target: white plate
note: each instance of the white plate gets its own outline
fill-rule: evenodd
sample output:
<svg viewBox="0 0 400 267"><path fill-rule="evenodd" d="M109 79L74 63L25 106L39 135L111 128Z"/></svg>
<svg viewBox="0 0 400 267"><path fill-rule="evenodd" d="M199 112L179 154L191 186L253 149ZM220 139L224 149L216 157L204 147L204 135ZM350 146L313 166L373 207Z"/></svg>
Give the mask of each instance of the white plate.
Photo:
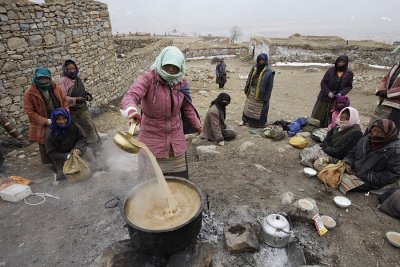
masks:
<svg viewBox="0 0 400 267"><path fill-rule="evenodd" d="M336 205L342 208L346 208L350 206L351 204L350 198L349 200L348 198L341 196L336 196L335 198L334 196L334 201Z"/></svg>
<svg viewBox="0 0 400 267"><path fill-rule="evenodd" d="M400 248L400 233L391 231L390 231L386 233L386 236L389 242L394 246Z"/></svg>
<svg viewBox="0 0 400 267"><path fill-rule="evenodd" d="M303 173L304 172L306 176L311 177L315 176L317 173L318 172L314 169L309 167L307 167L303 169Z"/></svg>

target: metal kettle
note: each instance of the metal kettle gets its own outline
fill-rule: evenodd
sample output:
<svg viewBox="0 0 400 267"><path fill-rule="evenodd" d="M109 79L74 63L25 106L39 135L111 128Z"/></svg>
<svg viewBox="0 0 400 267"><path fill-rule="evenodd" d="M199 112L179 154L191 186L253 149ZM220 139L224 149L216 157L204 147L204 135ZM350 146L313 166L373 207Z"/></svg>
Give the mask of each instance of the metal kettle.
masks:
<svg viewBox="0 0 400 267"><path fill-rule="evenodd" d="M284 215L280 214L270 214L264 218L261 222L262 237L264 242L272 247L281 248L286 247L290 241L292 233L288 219Z"/></svg>

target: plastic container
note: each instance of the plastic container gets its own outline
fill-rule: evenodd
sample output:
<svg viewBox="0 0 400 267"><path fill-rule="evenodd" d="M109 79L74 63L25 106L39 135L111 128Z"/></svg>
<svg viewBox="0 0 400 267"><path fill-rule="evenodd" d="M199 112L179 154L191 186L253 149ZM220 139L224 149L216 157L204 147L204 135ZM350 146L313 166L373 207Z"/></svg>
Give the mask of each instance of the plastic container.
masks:
<svg viewBox="0 0 400 267"><path fill-rule="evenodd" d="M32 192L30 186L26 185L18 184L13 184L0 191L0 196L3 200L13 202L18 202L28 196L32 194Z"/></svg>

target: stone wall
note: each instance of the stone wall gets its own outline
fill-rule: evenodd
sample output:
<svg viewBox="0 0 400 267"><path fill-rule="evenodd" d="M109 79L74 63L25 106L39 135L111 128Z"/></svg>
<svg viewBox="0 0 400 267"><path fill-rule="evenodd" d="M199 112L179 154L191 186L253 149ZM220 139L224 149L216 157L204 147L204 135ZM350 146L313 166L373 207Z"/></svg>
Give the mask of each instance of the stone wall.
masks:
<svg viewBox="0 0 400 267"><path fill-rule="evenodd" d="M357 65L365 65L369 64L374 65L392 66L396 61L397 54L390 53L396 46L372 41L359 41L345 40L339 37L331 36L292 36L288 38L274 38L252 37L251 42L255 47L255 58L259 52L267 52L272 62L310 62L333 63L339 54L347 54L352 64Z"/></svg>
<svg viewBox="0 0 400 267"><path fill-rule="evenodd" d="M16 123L19 129L28 123L28 119L23 110L23 92L30 84L33 71L37 66L47 66L51 71L55 82L59 79L63 62L67 59L73 59L78 65L81 77L94 97L91 107L99 106L122 95L143 68L150 65L163 47L172 43L172 39L151 39L147 37L130 39L126 38L122 41L114 40L112 35L110 19L106 4L91 0L77 0L47 1L43 4L37 4L26 1L0 1L0 59L0 108L4 115ZM125 57L116 57L122 50ZM141 42L147 44L145 47Z"/></svg>
<svg viewBox="0 0 400 267"><path fill-rule="evenodd" d="M201 48L197 48L186 49L186 58L201 57L217 56L222 55L237 55L243 53L247 53L247 47L243 46L235 47L228 47L224 47Z"/></svg>

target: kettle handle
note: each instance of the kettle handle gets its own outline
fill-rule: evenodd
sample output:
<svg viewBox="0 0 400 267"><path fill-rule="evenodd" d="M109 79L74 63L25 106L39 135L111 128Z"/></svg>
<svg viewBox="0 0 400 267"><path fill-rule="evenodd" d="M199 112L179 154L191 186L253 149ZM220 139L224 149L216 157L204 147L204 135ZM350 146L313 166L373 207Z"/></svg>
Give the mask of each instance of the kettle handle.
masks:
<svg viewBox="0 0 400 267"><path fill-rule="evenodd" d="M284 217L288 220L290 228L291 229L290 232L292 232L292 223L290 218L287 213L283 212L280 212L276 213ZM286 232L285 230L284 232Z"/></svg>

